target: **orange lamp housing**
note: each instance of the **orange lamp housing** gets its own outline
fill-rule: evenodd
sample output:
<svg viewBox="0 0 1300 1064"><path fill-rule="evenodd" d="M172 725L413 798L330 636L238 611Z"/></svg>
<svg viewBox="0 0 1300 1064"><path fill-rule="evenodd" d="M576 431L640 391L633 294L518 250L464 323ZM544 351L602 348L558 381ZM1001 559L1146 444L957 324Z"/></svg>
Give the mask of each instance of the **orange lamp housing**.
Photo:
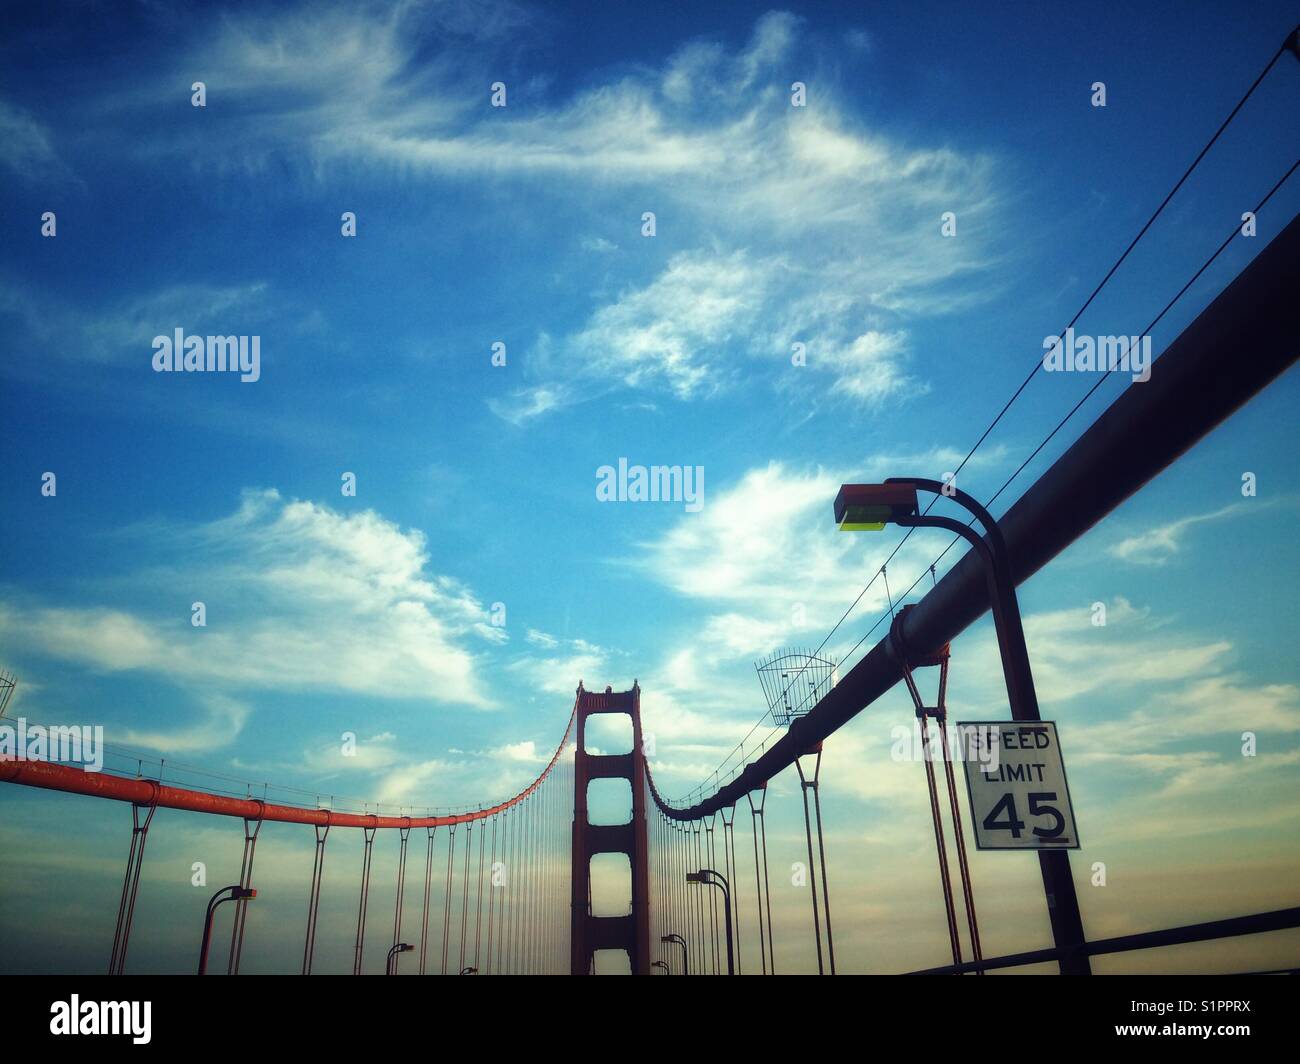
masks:
<svg viewBox="0 0 1300 1064"><path fill-rule="evenodd" d="M902 483L879 484L843 484L834 502L835 519L841 531L879 531L896 518L916 513L918 508L917 494L914 486Z"/></svg>

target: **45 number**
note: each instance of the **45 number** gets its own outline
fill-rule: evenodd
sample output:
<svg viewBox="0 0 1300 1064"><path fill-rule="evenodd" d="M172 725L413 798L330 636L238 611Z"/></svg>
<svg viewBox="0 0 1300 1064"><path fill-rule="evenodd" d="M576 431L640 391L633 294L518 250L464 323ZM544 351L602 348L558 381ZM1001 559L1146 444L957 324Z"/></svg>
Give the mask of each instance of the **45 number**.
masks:
<svg viewBox="0 0 1300 1064"><path fill-rule="evenodd" d="M1032 835L1041 838L1056 838L1062 833L1066 821L1057 807L1045 803L1058 800L1056 792L1032 792L1027 795L1029 817L1045 816L1052 818L1054 824L1050 828L1032 827ZM1019 839L1026 823L1019 819L1014 794L1009 792L1003 795L993 807L983 821L983 827L987 830L1009 830L1013 838ZM1005 819L999 820L999 814L1005 814Z"/></svg>

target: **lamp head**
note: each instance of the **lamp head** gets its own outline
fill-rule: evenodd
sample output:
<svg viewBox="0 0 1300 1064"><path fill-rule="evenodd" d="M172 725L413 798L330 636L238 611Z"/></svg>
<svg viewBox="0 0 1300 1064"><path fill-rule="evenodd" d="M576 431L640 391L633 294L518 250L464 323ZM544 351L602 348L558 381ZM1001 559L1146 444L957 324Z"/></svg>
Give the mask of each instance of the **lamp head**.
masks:
<svg viewBox="0 0 1300 1064"><path fill-rule="evenodd" d="M880 531L888 523L898 518L916 513L918 508L916 488L911 484L888 482L882 484L843 484L834 502L835 519L841 531Z"/></svg>

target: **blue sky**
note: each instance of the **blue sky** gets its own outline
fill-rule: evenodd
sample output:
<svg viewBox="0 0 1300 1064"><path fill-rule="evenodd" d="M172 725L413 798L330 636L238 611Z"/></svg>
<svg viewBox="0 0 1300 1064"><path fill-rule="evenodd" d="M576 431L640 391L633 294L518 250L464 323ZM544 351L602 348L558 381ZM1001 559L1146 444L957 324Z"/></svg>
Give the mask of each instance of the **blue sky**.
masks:
<svg viewBox="0 0 1300 1064"><path fill-rule="evenodd" d="M561 734L575 686L640 685L662 790L682 795L714 769L763 711L752 662L780 645L816 645L897 541L837 534L829 517L839 482L951 471L1293 27L1287 4L1148 6L1135 11L1014 4L993 11L952 4L817 5L802 12L742 4L681 5L655 17L619 4L150 4L15 11L0 51L0 377L5 393L0 538L0 662L21 680L11 716L104 725L114 746L247 780L411 808L497 800L531 777ZM1295 373L1290 374L1021 590L1044 715L1059 720L1085 850L1074 860L1090 931L1112 933L1293 904L1300 760L1296 627ZM897 691L827 745L826 788L833 876L863 928L844 948L864 968L882 964L891 936L911 936L943 960L919 767L888 763L889 728L910 716ZM1286 55L1078 327L1093 334L1137 334L1295 159L1297 63ZM74 897L114 891L125 811L43 794L6 793L5 839L31 858L0 871L8 887L69 920ZM1041 373L961 474L965 490L988 498L1093 381ZM261 379L152 372L152 337L185 331L261 336ZM597 502L596 471L619 461L704 467L704 506ZM160 921L188 888L194 851L226 854L239 835L178 815L141 888ZM1157 354L1300 208L1293 182L1260 215L1258 237L1238 239L1152 334ZM1031 858L993 853L975 865L1006 949L1042 944L1043 928L1013 918L1038 895ZM980 624L955 646L952 705L974 717L1003 714L989 630ZM1124 386L1111 379L994 507L999 513ZM73 964L75 936L42 955L6 917L13 968ZM891 587L907 587L946 541L915 535L890 567ZM828 647L844 655L887 606L878 582ZM88 829L79 865L34 840ZM169 966L166 936L141 939L140 965ZM1111 886L1087 892L1092 861L1112 866ZM792 817L775 843L797 857L802 840ZM1239 756L1241 731L1260 733L1260 756ZM359 735L360 757L340 756L345 731ZM1242 472L1257 474L1258 496L1242 498ZM357 237L340 235L343 211L356 212ZM40 495L43 472L57 473L57 497ZM192 602L206 603L207 627L190 625ZM56 212L57 237L40 235L44 211Z"/></svg>

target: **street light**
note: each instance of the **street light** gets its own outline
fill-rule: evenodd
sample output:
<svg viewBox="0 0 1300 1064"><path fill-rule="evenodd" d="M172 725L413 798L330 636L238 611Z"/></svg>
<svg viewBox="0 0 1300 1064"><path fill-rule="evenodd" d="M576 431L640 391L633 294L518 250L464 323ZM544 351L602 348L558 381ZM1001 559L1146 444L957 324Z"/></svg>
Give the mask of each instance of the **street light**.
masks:
<svg viewBox="0 0 1300 1064"><path fill-rule="evenodd" d="M386 960L386 975L392 975L396 974L396 957L402 953L410 952L414 949L413 945L402 943L396 943L389 951Z"/></svg>
<svg viewBox="0 0 1300 1064"><path fill-rule="evenodd" d="M247 888L237 885L232 885L223 888L214 894L207 905L197 975L206 975L212 923L216 907L223 903L232 900L251 899L257 897L257 891L252 888Z"/></svg>
<svg viewBox="0 0 1300 1064"><path fill-rule="evenodd" d="M661 942L666 943L675 943L681 945L683 956L683 969L682 974L689 975L688 951L686 940L680 935L675 933L671 933L661 937Z"/></svg>
<svg viewBox="0 0 1300 1064"><path fill-rule="evenodd" d="M478 975L478 970L476 967L468 966L461 970L459 974L463 976L466 975Z"/></svg>
<svg viewBox="0 0 1300 1064"><path fill-rule="evenodd" d="M727 944L727 957L728 975L734 975L733 938L729 886L725 877L714 870L704 868L695 873L690 872L686 873L686 882L716 886L722 891L724 898L725 927Z"/></svg>
<svg viewBox="0 0 1300 1064"><path fill-rule="evenodd" d="M665 961L656 960L651 963L651 966L657 968L661 968L666 975L670 975L671 971Z"/></svg>
<svg viewBox="0 0 1300 1064"><path fill-rule="evenodd" d="M892 521L900 524L899 518L915 513L918 508L916 486L892 481L881 484L843 484L835 500L835 518L842 531L879 531Z"/></svg>
<svg viewBox="0 0 1300 1064"><path fill-rule="evenodd" d="M842 531L881 530L888 522L904 527L938 528L954 533L969 542L983 564L1012 718L1019 721L1041 720L1007 547L1000 527L984 507L950 481L946 483L920 478L889 478L882 484L843 484L836 498L833 512ZM1061 951L1060 966L1061 974L1091 974L1089 959L1079 950L1085 939L1067 852L1039 850L1038 854L1055 945ZM987 534L982 536L967 524L947 517L919 513L918 489L955 500L978 520ZM896 617L893 644L901 643Z"/></svg>

